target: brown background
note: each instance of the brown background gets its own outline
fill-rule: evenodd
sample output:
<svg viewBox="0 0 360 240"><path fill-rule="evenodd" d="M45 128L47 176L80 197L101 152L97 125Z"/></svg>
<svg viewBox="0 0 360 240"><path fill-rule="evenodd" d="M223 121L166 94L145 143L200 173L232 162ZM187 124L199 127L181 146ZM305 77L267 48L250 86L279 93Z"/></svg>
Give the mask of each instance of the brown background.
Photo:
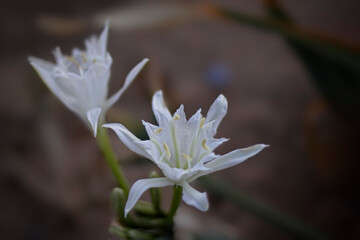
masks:
<svg viewBox="0 0 360 240"><path fill-rule="evenodd" d="M145 71L108 113L108 122L121 122L138 131L141 119L154 123L150 106L150 94L160 86L164 91L166 99L173 111L183 102L188 118L201 106L204 114L218 94L223 93L229 101L229 111L218 131L218 136L231 139L216 152L225 153L233 149L263 142L272 146L255 157L240 165L215 174L234 186L305 222L333 239L359 239L358 165L353 163L359 158L354 150L342 146L359 139L354 134L355 130L334 113L316 89L309 75L294 53L280 36L243 25L212 19L206 19L159 27L146 27L126 30L111 28L109 39L109 48L113 61L110 91L118 89L129 70L145 56L152 60ZM32 55L52 61L51 50L60 45L66 54L75 46L83 48L83 39L93 33L100 34L101 26L92 23L98 12L127 8L134 5L141 6L150 1L98 1L92 0L82 1L10 1L1 1L0 20L1 43L0 54L0 239L109 239L108 229L112 216L109 194L115 182L98 149L95 141L80 120L49 92L27 62L27 56ZM209 194L211 207L208 213L201 213L182 204L179 216L178 239L187 239L187 233L192 231L205 232L221 232L234 239L289 239L287 235L260 219L237 208L224 199ZM311 1L282 0L281 4L300 25L360 44L360 9L358 1L317 0ZM257 16L265 16L262 1L215 1L211 2ZM125 164L125 171L131 182L147 176L150 170L157 168L150 164ZM214 66L224 66L228 75L227 81L220 87L210 84L208 74ZM117 155L124 161L135 157L111 134ZM171 193L168 188L163 195L169 201ZM149 2L155 5L162 2Z"/></svg>

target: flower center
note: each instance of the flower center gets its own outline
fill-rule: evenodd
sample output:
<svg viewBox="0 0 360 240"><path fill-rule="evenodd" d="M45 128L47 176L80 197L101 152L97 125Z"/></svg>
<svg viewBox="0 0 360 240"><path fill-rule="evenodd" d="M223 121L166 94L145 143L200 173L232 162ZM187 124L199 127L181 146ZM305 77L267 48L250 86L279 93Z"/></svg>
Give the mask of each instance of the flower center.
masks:
<svg viewBox="0 0 360 240"><path fill-rule="evenodd" d="M207 144L207 139L203 135L201 131L206 119L202 117L195 129L187 129L186 124L181 123L177 124L177 121L181 118L179 114L175 114L173 118L169 121L169 125L165 128L165 132L162 127L155 129L152 136L150 140L154 143L160 155L160 161L167 164L173 168L185 169L190 169L196 164L200 162L207 154L211 153L211 149ZM181 128L185 126L185 130ZM161 133L158 137L157 135Z"/></svg>

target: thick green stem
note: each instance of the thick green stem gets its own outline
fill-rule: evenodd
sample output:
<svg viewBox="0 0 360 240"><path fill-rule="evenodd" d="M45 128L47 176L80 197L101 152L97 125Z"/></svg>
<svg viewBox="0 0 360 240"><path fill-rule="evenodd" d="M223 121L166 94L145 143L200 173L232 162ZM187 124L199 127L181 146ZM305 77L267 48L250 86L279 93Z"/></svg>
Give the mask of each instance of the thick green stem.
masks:
<svg viewBox="0 0 360 240"><path fill-rule="evenodd" d="M111 146L111 145L106 128L99 127L98 133L97 136L97 141L109 166L110 166L111 170L115 177L119 185L124 191L127 196L129 192L129 187L126 179L123 174L122 169L118 162L116 157Z"/></svg>
<svg viewBox="0 0 360 240"><path fill-rule="evenodd" d="M173 196L171 205L167 216L170 221L173 221L173 218L177 210L180 203L181 198L182 194L182 186L178 185L175 185L173 188Z"/></svg>

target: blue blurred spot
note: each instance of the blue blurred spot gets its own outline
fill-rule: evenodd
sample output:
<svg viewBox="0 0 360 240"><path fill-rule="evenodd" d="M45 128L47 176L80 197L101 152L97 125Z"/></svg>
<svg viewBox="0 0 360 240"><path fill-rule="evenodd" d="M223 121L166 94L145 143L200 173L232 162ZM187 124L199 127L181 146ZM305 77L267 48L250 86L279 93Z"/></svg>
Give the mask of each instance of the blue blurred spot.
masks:
<svg viewBox="0 0 360 240"><path fill-rule="evenodd" d="M213 88L218 89L222 89L227 88L231 81L231 71L227 64L221 63L214 63L205 69L205 80L208 85Z"/></svg>

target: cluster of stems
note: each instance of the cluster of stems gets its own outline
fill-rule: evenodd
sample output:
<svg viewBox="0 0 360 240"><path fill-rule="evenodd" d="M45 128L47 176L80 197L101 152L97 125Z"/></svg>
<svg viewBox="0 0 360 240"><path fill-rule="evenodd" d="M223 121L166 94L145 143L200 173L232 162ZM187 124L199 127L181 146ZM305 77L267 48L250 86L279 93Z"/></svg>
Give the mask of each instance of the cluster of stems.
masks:
<svg viewBox="0 0 360 240"><path fill-rule="evenodd" d="M157 188L150 189L151 203L142 201L139 201L134 208L133 215L128 214L125 219L124 209L129 193L129 186L121 167L113 151L106 129L100 127L98 131L97 141L110 168L117 181L118 187L114 188L111 194L111 201L116 213L116 219L110 228L110 232L115 236L126 239L148 240L161 238L162 239L173 239L174 232L173 230L174 220L173 220L181 199L182 193L182 186L173 186L173 198L170 207L168 211L163 211L161 207L161 189ZM159 177L156 172L152 172L149 177Z"/></svg>

